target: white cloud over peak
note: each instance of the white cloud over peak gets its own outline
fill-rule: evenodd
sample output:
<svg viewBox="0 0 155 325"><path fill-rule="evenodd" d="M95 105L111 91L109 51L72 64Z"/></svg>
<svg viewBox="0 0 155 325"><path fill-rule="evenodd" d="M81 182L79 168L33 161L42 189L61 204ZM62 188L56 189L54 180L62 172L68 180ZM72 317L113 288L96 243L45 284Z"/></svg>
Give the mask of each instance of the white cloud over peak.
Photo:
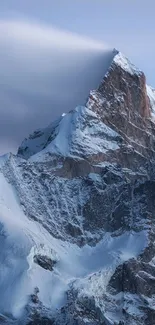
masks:
<svg viewBox="0 0 155 325"><path fill-rule="evenodd" d="M78 35L56 29L56 28L25 21L17 20L0 20L0 117L0 153L10 150L16 150L22 139L36 128L45 126L63 112L71 109L80 104L84 104L90 90L97 87L107 68L112 58L112 50L108 46L90 39L81 37ZM4 141L6 149L4 151Z"/></svg>

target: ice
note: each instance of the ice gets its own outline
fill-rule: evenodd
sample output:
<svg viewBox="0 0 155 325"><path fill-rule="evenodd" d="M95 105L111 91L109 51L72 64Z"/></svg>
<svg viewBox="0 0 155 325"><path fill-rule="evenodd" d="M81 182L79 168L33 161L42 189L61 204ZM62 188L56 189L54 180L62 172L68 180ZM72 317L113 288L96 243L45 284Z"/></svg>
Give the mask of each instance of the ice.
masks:
<svg viewBox="0 0 155 325"><path fill-rule="evenodd" d="M115 166L115 164L113 164L107 161L102 161L104 162L101 162L97 164L96 164L93 166L100 167L103 168L101 167Z"/></svg>
<svg viewBox="0 0 155 325"><path fill-rule="evenodd" d="M87 176L95 182L101 182L102 180L100 175L96 173L91 173Z"/></svg>

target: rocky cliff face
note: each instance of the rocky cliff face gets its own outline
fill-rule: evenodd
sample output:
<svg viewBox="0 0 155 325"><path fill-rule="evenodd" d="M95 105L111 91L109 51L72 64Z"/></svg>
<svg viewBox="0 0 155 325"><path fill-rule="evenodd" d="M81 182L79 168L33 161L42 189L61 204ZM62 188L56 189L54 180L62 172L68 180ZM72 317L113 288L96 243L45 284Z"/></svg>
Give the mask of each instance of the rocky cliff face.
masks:
<svg viewBox="0 0 155 325"><path fill-rule="evenodd" d="M10 154L0 159L0 237L1 243L0 266L0 311L2 324L32 324L75 325L143 324L153 325L155 316L155 191L155 124L154 120L155 104L155 94L153 89L146 85L145 75L129 62L121 53L114 51L114 58L98 89L91 91L86 106L79 106L44 129L38 130L21 144L17 156Z"/></svg>
<svg viewBox="0 0 155 325"><path fill-rule="evenodd" d="M108 71L100 85L98 90L92 91L88 100L87 107L90 107L94 111L98 113L107 125L111 127L119 133L123 138L126 150L131 147L134 153L141 155L145 158L151 155L151 150L154 156L154 124L152 125L153 120L151 117L151 112L153 108L151 105L151 98L149 90L150 89L146 84L145 75L135 67L125 58L119 53L117 53Z"/></svg>

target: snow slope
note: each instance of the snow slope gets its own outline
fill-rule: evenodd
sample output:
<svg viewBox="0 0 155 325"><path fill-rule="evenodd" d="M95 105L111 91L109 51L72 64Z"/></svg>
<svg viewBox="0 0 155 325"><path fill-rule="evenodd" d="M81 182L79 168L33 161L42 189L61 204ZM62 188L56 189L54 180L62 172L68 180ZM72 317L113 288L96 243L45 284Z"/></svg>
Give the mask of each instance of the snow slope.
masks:
<svg viewBox="0 0 155 325"><path fill-rule="evenodd" d="M24 140L19 150L19 155L20 153L26 158L31 156L30 161L41 161L47 158L49 154L53 154L60 155L66 157L72 156L79 157L88 156L92 154L96 154L101 152L104 153L110 150L117 150L119 147L118 141L120 137L119 134L110 128L102 122L97 114L87 108L82 106L78 106L78 107L66 114L61 117L61 119L54 123L46 129L41 130L35 133L27 139Z"/></svg>
<svg viewBox="0 0 155 325"><path fill-rule="evenodd" d="M125 71L132 75L136 74L140 74L141 72L135 65L131 63L129 59L126 57L125 56L125 55L120 52L116 51L116 54L113 59L113 62L119 66Z"/></svg>

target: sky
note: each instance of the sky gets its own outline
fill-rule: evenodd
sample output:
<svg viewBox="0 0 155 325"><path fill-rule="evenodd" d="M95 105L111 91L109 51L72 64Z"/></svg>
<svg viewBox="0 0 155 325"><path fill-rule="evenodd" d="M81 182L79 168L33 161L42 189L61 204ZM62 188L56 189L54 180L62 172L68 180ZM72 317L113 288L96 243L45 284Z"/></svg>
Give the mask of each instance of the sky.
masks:
<svg viewBox="0 0 155 325"><path fill-rule="evenodd" d="M155 24L154 16L155 8L154 0L85 0L0 0L0 7L0 155L9 151L15 152L22 140L37 128L45 126L61 114L85 102L90 90L97 87L111 59L111 52L114 47L122 51L135 64L145 72L149 84L155 86L154 60L155 56L155 44L154 40Z"/></svg>

